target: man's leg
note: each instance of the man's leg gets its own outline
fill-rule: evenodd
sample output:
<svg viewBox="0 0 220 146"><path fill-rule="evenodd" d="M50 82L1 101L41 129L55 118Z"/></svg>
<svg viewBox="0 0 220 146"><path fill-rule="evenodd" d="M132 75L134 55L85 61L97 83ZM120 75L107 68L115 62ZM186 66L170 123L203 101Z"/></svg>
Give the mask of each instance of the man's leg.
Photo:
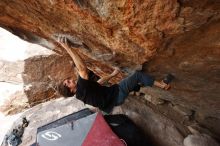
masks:
<svg viewBox="0 0 220 146"><path fill-rule="evenodd" d="M154 77L151 76L144 73L140 71L135 71L135 73L134 73L121 81L119 84L119 94L117 104L118 105L122 103L123 103L123 102L127 96L128 96L129 92L134 91L134 90L138 85L138 83L143 84L145 86L152 86L154 83Z"/></svg>
<svg viewBox="0 0 220 146"><path fill-rule="evenodd" d="M154 77L144 73L145 72L138 71L134 71L136 72L121 81L119 84L119 94L117 104L118 105L122 103L131 91L135 91L134 90L138 85L139 83L145 86L152 86L154 85L163 89L167 89L166 90L171 86L163 82L155 81Z"/></svg>

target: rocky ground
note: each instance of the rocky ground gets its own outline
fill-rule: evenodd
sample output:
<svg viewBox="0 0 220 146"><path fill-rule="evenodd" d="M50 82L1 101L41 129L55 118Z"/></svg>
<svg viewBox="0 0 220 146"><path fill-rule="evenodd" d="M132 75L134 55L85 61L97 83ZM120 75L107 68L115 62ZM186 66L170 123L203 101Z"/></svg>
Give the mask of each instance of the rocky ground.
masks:
<svg viewBox="0 0 220 146"><path fill-rule="evenodd" d="M166 117L156 113L150 108L146 105L142 106L143 112L139 112L134 108L140 104L137 99L132 99L135 97L130 97L122 107L118 107L114 110L114 114L119 113L123 113L134 119L136 123L141 124L139 126L143 127L149 136L147 138L158 143L158 145L171 146L171 145L175 146L181 146L183 142L183 136L177 129L173 123L168 119ZM36 132L37 128L50 122L77 111L87 107L83 103L72 97L67 99L61 98L44 103L38 105L22 113L20 118L25 116L30 122L28 127L25 130L22 140L23 141L21 145L25 146L30 145L34 143L36 139ZM133 102L133 106L128 109L126 107L129 102ZM21 119L15 120L14 126L21 123Z"/></svg>
<svg viewBox="0 0 220 146"><path fill-rule="evenodd" d="M119 106L114 109L112 114L117 114L119 113L128 115L135 123L143 129L145 133L147 138L155 144L155 146L183 146L183 141L185 137L192 133L188 130L187 125L189 125L203 133L210 135L218 139L218 136L213 134L209 130L202 127L197 122L193 116L192 110L180 106L175 102L170 99L166 98L164 102L163 96L159 99L153 96L153 92L158 92L157 89L146 88L142 88L141 95L130 95L129 97L122 106ZM29 126L25 130L22 140L23 141L21 145L25 146L30 145L34 143L36 139L36 132L37 128L50 122L60 118L64 116L88 107L78 100L72 97L66 99L64 98L55 99L44 103L39 104L27 110L20 115L20 119L14 122L14 126L21 122L21 118L25 116L30 122ZM146 90L149 94L146 94Z"/></svg>

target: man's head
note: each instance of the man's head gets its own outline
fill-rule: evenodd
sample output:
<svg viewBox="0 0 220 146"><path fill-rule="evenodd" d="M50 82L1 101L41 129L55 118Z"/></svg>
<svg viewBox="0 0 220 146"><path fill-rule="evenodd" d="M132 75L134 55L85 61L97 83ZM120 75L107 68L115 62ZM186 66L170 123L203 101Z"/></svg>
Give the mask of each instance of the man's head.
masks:
<svg viewBox="0 0 220 146"><path fill-rule="evenodd" d="M76 81L71 77L69 77L65 79L59 84L58 89L59 93L65 97L70 97L74 95L76 91Z"/></svg>

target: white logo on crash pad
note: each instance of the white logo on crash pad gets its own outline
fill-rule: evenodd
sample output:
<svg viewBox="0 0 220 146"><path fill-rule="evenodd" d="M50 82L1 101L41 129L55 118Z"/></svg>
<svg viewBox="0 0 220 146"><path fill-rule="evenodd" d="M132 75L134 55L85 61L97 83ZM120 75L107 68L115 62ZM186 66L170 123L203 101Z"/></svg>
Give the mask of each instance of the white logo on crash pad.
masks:
<svg viewBox="0 0 220 146"><path fill-rule="evenodd" d="M46 139L49 140L53 141L59 139L61 136L59 133L51 131L48 131L43 134L41 136Z"/></svg>

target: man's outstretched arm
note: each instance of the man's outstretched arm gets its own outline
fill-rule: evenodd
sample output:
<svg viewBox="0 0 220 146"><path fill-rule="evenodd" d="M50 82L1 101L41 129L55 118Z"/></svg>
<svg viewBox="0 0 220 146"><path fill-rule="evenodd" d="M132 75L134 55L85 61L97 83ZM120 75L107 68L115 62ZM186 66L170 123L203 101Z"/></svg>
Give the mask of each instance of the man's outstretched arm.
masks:
<svg viewBox="0 0 220 146"><path fill-rule="evenodd" d="M109 75L99 79L97 82L102 85L103 84L107 82L112 78L117 75L120 71L120 69L119 68L115 68L115 70Z"/></svg>
<svg viewBox="0 0 220 146"><path fill-rule="evenodd" d="M64 37L58 37L58 41L60 45L64 48L73 60L75 64L79 74L81 78L89 80L88 79L88 70L86 66L86 65L83 60L76 51L76 50L70 48L67 43L67 39Z"/></svg>

